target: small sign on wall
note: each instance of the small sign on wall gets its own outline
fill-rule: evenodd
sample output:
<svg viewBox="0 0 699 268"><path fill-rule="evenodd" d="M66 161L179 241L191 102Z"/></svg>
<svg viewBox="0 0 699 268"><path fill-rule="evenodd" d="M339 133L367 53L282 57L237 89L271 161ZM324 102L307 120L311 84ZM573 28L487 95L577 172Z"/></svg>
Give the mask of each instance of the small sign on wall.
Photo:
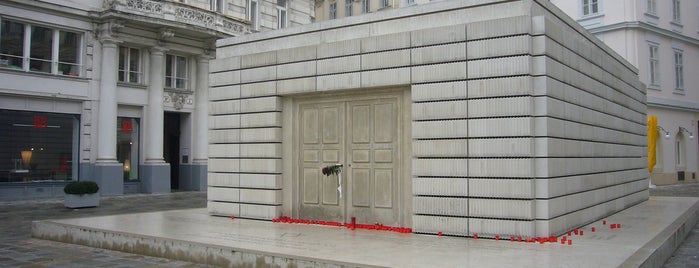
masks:
<svg viewBox="0 0 699 268"><path fill-rule="evenodd" d="M182 163L188 163L188 160L189 152L188 148L183 148L182 151Z"/></svg>

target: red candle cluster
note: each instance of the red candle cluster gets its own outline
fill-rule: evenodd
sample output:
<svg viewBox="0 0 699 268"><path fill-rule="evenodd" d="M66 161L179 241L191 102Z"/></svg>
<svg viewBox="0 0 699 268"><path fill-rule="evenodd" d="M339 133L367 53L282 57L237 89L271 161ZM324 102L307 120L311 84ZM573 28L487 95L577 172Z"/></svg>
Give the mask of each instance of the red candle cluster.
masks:
<svg viewBox="0 0 699 268"><path fill-rule="evenodd" d="M390 231L402 233L412 233L412 229L410 228L386 226L379 224L369 224L349 223L345 223L330 221L312 220L296 219L285 216L280 217L271 221L277 223L303 224L316 225L334 226L339 227L344 227L352 230L357 229L377 230L386 231Z"/></svg>

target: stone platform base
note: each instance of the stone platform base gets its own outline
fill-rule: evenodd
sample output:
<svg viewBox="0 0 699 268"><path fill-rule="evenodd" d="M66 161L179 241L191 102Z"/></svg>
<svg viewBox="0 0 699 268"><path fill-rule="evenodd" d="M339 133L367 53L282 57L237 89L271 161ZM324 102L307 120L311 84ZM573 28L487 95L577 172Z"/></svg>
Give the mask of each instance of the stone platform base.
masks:
<svg viewBox="0 0 699 268"><path fill-rule="evenodd" d="M370 230L351 230L339 227L291 224L210 216L205 209L182 210L74 219L32 222L32 237L109 249L226 267L254 266L309 267L554 267L657 267L662 265L691 230L699 217L699 198L663 197L652 197L647 201L606 218L606 225L601 221L579 228L582 234L566 237L571 243L549 243L511 242L509 237L498 240L411 234ZM621 228L612 229L611 224L620 224Z"/></svg>

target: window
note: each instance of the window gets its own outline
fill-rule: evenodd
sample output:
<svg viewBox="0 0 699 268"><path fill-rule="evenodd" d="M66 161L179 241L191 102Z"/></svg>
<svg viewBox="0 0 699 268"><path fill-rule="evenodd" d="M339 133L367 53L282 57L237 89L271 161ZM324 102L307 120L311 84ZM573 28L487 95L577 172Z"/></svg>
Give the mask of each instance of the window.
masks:
<svg viewBox="0 0 699 268"><path fill-rule="evenodd" d="M337 17L336 18L337 3L335 2L336 3L331 3L329 7L329 19L336 19Z"/></svg>
<svg viewBox="0 0 699 268"><path fill-rule="evenodd" d="M79 132L80 123L78 115L51 113L22 111L0 110L0 124L6 131L0 131L0 139L4 142L0 150L0 171L0 181L7 182L26 182L77 179Z"/></svg>
<svg viewBox="0 0 699 268"><path fill-rule="evenodd" d="M277 16L278 28L286 28L288 23L287 10L287 0L277 0Z"/></svg>
<svg viewBox="0 0 699 268"><path fill-rule="evenodd" d="M684 85L683 64L683 52L681 51L675 50L674 53L675 78L675 89L678 90L682 90L684 89Z"/></svg>
<svg viewBox="0 0 699 268"><path fill-rule="evenodd" d="M170 88L183 89L187 89L187 60L185 57L167 54L166 59L165 87Z"/></svg>
<svg viewBox="0 0 699 268"><path fill-rule="evenodd" d="M258 30L259 28L259 12L258 1L256 0L248 0L247 11L246 9L247 14L246 14L249 21L250 21L252 29L254 30Z"/></svg>
<svg viewBox="0 0 699 268"><path fill-rule="evenodd" d="M681 13L680 0L672 0L672 16L673 22L680 23L681 21Z"/></svg>
<svg viewBox="0 0 699 268"><path fill-rule="evenodd" d="M370 0L363 0L362 5L362 13L365 14L370 12Z"/></svg>
<svg viewBox="0 0 699 268"><path fill-rule="evenodd" d="M649 84L652 85L659 85L659 76L660 72L659 67L658 46L656 45L650 45L649 48Z"/></svg>
<svg viewBox="0 0 699 268"><path fill-rule="evenodd" d="M599 13L599 9L598 0L582 0L582 10L583 16L586 16L595 15Z"/></svg>
<svg viewBox="0 0 699 268"><path fill-rule="evenodd" d="M136 118L117 117L117 161L122 164L123 170L123 177L124 181L138 180L139 154L139 120Z"/></svg>
<svg viewBox="0 0 699 268"><path fill-rule="evenodd" d="M345 16L348 17L353 15L353 10L352 6L353 4L353 0L344 0L346 1L345 6Z"/></svg>
<svg viewBox="0 0 699 268"><path fill-rule="evenodd" d="M224 13L224 8L225 0L210 0L210 10L219 13Z"/></svg>
<svg viewBox="0 0 699 268"><path fill-rule="evenodd" d="M141 71L141 54L139 49L133 48L123 47L119 47L118 77L118 82L140 83Z"/></svg>
<svg viewBox="0 0 699 268"><path fill-rule="evenodd" d="M415 4L415 0L408 0L406 1L407 5L414 5Z"/></svg>
<svg viewBox="0 0 699 268"><path fill-rule="evenodd" d="M380 0L381 6L381 8L383 8L391 6L391 0Z"/></svg>
<svg viewBox="0 0 699 268"><path fill-rule="evenodd" d="M79 76L81 67L80 63L81 59L82 36L77 33L58 30L40 26L36 26L8 20L2 20L0 31L0 68L55 74L74 76Z"/></svg>
<svg viewBox="0 0 699 268"><path fill-rule="evenodd" d="M657 4L656 0L647 0L647 13L650 14L657 15Z"/></svg>

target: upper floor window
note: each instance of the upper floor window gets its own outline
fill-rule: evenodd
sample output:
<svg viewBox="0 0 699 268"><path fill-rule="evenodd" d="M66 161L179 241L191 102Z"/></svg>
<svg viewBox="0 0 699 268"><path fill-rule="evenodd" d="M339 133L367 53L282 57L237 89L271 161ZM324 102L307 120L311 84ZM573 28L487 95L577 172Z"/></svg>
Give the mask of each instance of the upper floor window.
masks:
<svg viewBox="0 0 699 268"><path fill-rule="evenodd" d="M647 0L647 13L650 14L657 15L657 4L656 0Z"/></svg>
<svg viewBox="0 0 699 268"><path fill-rule="evenodd" d="M288 1L286 0L277 0L277 16L278 28L286 28L288 23L287 10Z"/></svg>
<svg viewBox="0 0 699 268"><path fill-rule="evenodd" d="M672 18L673 22L681 23L681 11L680 0L672 0Z"/></svg>
<svg viewBox="0 0 699 268"><path fill-rule="evenodd" d="M595 15L599 13L599 5L598 0L582 0L582 12L583 16L586 16Z"/></svg>
<svg viewBox="0 0 699 268"><path fill-rule="evenodd" d="M381 6L381 8L387 7L391 6L391 0L380 0Z"/></svg>
<svg viewBox="0 0 699 268"><path fill-rule="evenodd" d="M337 11L337 3L335 2L336 3L331 3L329 7L329 19L334 19L338 17L336 15Z"/></svg>
<svg viewBox="0 0 699 268"><path fill-rule="evenodd" d="M0 68L55 74L74 76L79 76L81 69L81 58L82 36L77 33L65 31L8 20L3 19L1 22L0 33Z"/></svg>
<svg viewBox="0 0 699 268"><path fill-rule="evenodd" d="M187 58L180 56L167 54L166 58L165 83L165 87L170 88L183 89L187 89L188 76L187 75Z"/></svg>
<svg viewBox="0 0 699 268"><path fill-rule="evenodd" d="M344 0L346 1L345 6L345 16L348 17L353 15L353 0Z"/></svg>
<svg viewBox="0 0 699 268"><path fill-rule="evenodd" d="M141 54L139 49L134 48L122 47L120 45L119 50L118 73L118 81L121 82L136 83L140 83L141 71Z"/></svg>
<svg viewBox="0 0 699 268"><path fill-rule="evenodd" d="M250 21L252 29L257 30L259 27L259 10L258 1L256 0L248 0L248 3L246 13L247 19Z"/></svg>
<svg viewBox="0 0 699 268"><path fill-rule="evenodd" d="M406 1L407 5L414 5L415 4L415 0L408 0Z"/></svg>
<svg viewBox="0 0 699 268"><path fill-rule="evenodd" d="M365 14L370 12L370 0L363 0L362 5L362 13L364 13Z"/></svg>
<svg viewBox="0 0 699 268"><path fill-rule="evenodd" d="M651 44L649 47L649 84L652 85L659 85L659 73L660 75L659 65L658 46L656 45Z"/></svg>
<svg viewBox="0 0 699 268"><path fill-rule="evenodd" d="M684 88L683 61L683 52L675 49L674 53L675 85L675 89L678 90L683 90Z"/></svg>
<svg viewBox="0 0 699 268"><path fill-rule="evenodd" d="M224 13L224 10L225 0L210 0L210 9L215 12L220 13Z"/></svg>

